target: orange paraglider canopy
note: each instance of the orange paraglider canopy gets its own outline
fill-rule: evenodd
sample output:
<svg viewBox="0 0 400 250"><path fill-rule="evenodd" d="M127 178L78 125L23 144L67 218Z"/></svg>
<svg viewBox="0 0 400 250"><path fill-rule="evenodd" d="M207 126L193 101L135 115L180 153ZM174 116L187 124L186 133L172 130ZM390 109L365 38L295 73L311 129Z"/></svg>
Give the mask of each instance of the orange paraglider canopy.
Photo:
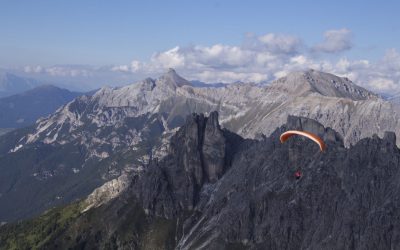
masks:
<svg viewBox="0 0 400 250"><path fill-rule="evenodd" d="M295 135L298 135L303 136L313 141L319 145L321 151L325 151L326 147L326 146L322 139L318 136L312 133L304 131L293 130L289 130L281 134L280 139L281 143L284 143L286 140Z"/></svg>

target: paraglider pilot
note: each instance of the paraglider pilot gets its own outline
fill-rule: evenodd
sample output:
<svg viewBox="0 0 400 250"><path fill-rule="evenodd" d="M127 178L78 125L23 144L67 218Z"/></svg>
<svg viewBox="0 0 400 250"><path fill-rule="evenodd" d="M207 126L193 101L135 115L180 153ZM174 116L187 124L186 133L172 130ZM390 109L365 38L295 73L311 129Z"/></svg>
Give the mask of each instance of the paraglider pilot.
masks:
<svg viewBox="0 0 400 250"><path fill-rule="evenodd" d="M298 180L301 178L302 174L300 170L297 170L294 175L297 181Z"/></svg>

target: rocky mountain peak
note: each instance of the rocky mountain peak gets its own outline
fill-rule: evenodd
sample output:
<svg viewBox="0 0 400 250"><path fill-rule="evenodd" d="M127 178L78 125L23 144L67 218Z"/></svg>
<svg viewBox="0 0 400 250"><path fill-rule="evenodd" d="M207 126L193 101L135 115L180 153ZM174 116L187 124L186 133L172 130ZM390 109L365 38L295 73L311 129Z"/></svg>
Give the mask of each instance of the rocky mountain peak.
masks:
<svg viewBox="0 0 400 250"><path fill-rule="evenodd" d="M217 182L229 167L233 144L231 135L220 128L218 120L218 113L214 110L207 118L202 114L194 114L188 115L184 124L171 139L168 156L160 161L156 160L152 161L148 168L150 174L143 177L148 181L144 181L141 189L143 193L144 206L147 211L151 211L158 215L172 218L181 211L186 210L192 210L198 202L201 188L208 183L213 183ZM166 201L166 205L158 204L154 207L154 200L162 199ZM168 196L170 195L168 190L173 190L173 197Z"/></svg>
<svg viewBox="0 0 400 250"><path fill-rule="evenodd" d="M175 70L176 69L170 68L168 68L167 73L168 74L177 74Z"/></svg>
<svg viewBox="0 0 400 250"><path fill-rule="evenodd" d="M288 130L296 130L307 131L315 134L322 138L327 144L329 142L338 143L343 146L343 139L341 135L334 130L328 127L326 128L320 123L315 120L308 118L289 115L287 119L287 121L286 126Z"/></svg>
<svg viewBox="0 0 400 250"><path fill-rule="evenodd" d="M310 70L292 72L285 76L273 82L270 86L274 89L278 89L286 92L289 94L297 96L305 96L311 94L318 94L329 97L348 98L352 100L364 100L372 98L378 98L377 95L355 84L346 77L339 77L331 74L310 69Z"/></svg>
<svg viewBox="0 0 400 250"><path fill-rule="evenodd" d="M187 118L187 121L183 128L185 135L183 139L185 141L185 145L193 145L197 144L196 149L199 150L199 161L200 159L199 169L194 169L194 175L198 184L201 185L205 182L215 182L222 174L224 170L225 147L226 141L223 132L220 127L218 119L218 112L215 111L210 113L209 117L204 117L203 113L199 115L193 114ZM192 166L188 161L184 168L189 171Z"/></svg>
<svg viewBox="0 0 400 250"><path fill-rule="evenodd" d="M391 144L396 145L396 134L393 132L389 131L385 131L383 138L383 140L389 142Z"/></svg>
<svg viewBox="0 0 400 250"><path fill-rule="evenodd" d="M171 68L169 68L167 72L159 78L157 79L156 84L157 85L165 85L174 88L181 87L186 85L191 86L192 84L188 81L177 74L175 70Z"/></svg>

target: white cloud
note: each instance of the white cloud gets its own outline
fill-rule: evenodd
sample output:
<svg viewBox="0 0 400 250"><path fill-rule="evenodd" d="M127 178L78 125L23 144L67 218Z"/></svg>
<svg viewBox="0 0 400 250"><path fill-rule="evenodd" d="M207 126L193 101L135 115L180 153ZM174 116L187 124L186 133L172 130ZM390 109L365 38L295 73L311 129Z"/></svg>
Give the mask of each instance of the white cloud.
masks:
<svg viewBox="0 0 400 250"><path fill-rule="evenodd" d="M370 87L378 90L381 92L386 92L396 90L398 89L398 85L392 80L387 78L383 78L377 77L379 78L373 78L369 81L369 85Z"/></svg>
<svg viewBox="0 0 400 250"><path fill-rule="evenodd" d="M396 49L388 49L382 59L376 61L362 60L349 60L346 58L342 58L337 61L335 65L334 63L330 72L341 76L345 76L360 85L368 89L381 93L393 94L393 92L400 92L400 55Z"/></svg>
<svg viewBox="0 0 400 250"><path fill-rule="evenodd" d="M269 51L273 53L285 53L285 54L298 52L298 51L301 46L301 42L299 38L293 36L285 35L273 34L275 33L270 33L259 37L258 40L261 41L268 51Z"/></svg>
<svg viewBox="0 0 400 250"><path fill-rule="evenodd" d="M23 72L30 73L42 73L44 72L44 68L42 66L36 65L38 66L25 66L23 70L25 71Z"/></svg>
<svg viewBox="0 0 400 250"><path fill-rule="evenodd" d="M148 62L132 61L131 65L124 65L114 66L111 70L116 71L151 74L164 72L168 68L174 68L183 73L187 77L204 81L222 82L241 81L248 81L257 82L266 80L270 77L269 73L278 70L288 61L292 58L299 60L298 52L302 44L298 38L292 36L269 33L262 36L249 36L245 44L241 46L237 46L218 44L207 46L196 45L187 47L180 47L178 46L166 51L153 54Z"/></svg>
<svg viewBox="0 0 400 250"><path fill-rule="evenodd" d="M132 71L133 72L137 71L133 69L132 69L127 65L120 65L118 66L114 66L110 69L113 71L128 72Z"/></svg>
<svg viewBox="0 0 400 250"><path fill-rule="evenodd" d="M90 75L90 72L87 70L83 69L65 68L67 67L54 66L56 67L51 67L46 69L47 73L53 76L69 76L73 77L82 76L86 77Z"/></svg>
<svg viewBox="0 0 400 250"><path fill-rule="evenodd" d="M385 68L388 70L397 72L397 74L400 74L400 54L396 49L392 48L392 49L387 50L384 57L383 56L382 64L380 65L385 65Z"/></svg>
<svg viewBox="0 0 400 250"><path fill-rule="evenodd" d="M268 79L268 75L267 74L257 73L241 73L226 71L222 71L218 72L214 71L204 71L197 73L193 73L194 79L201 79L206 82L234 82L238 81L253 82L260 82Z"/></svg>
<svg viewBox="0 0 400 250"><path fill-rule="evenodd" d="M336 53L348 50L352 48L352 44L351 39L352 34L350 30L343 28L344 29L334 30L329 30L324 33L324 41L314 46L312 49L317 52L332 53Z"/></svg>
<svg viewBox="0 0 400 250"><path fill-rule="evenodd" d="M47 74L51 76L73 77L87 77L91 75L92 74L91 69L87 68L89 67L84 67L76 65L72 66L57 66L45 67L39 65L35 66L25 66L22 70L26 73Z"/></svg>
<svg viewBox="0 0 400 250"><path fill-rule="evenodd" d="M184 66L185 64L185 57L184 53L181 53L180 49L178 46L174 48L169 50L162 53L157 53L152 56L152 61L154 65L161 65L162 67L169 68L180 68Z"/></svg>

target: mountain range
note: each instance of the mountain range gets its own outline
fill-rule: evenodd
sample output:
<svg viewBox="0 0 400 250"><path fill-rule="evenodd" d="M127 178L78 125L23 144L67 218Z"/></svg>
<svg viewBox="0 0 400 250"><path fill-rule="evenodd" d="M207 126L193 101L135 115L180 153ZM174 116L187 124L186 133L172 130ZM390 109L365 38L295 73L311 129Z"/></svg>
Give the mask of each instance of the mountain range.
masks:
<svg viewBox="0 0 400 250"><path fill-rule="evenodd" d="M96 188L125 174L145 169L155 159L162 159L167 155L169 142L179 127L183 125L187 116L193 113L209 113L217 110L222 127L246 139L264 139L285 123L289 115L314 119L326 127L331 127L342 137L344 146L349 147L364 138L369 138L376 134L383 138L385 131L399 132L399 110L398 106L383 99L379 96L354 84L348 79L313 70L294 72L267 85L259 85L248 83L240 83L217 87L196 87L172 69L157 79L148 78L140 82L118 88L102 88L91 96L79 96L48 117L40 119L32 126L17 130L0 137L0 204L0 221L13 221L39 214L49 208L74 201L87 196Z"/></svg>
<svg viewBox="0 0 400 250"><path fill-rule="evenodd" d="M41 85L34 88L11 96L0 98L0 128L19 128L28 126L34 124L37 119L41 117L44 117L55 112L61 106L71 101L83 93L73 92L50 85Z"/></svg>
<svg viewBox="0 0 400 250"><path fill-rule="evenodd" d="M168 73L155 80L149 78L141 82L115 89L107 88L102 88L89 99L80 99L69 105L84 105L89 108L82 117L80 112L75 112L76 118L72 120L71 113L67 107L47 119L40 122L37 126L48 127L52 124L59 126L66 123L71 127L71 133L77 126L72 123L82 124L81 120L86 114L92 116L95 124L101 127L120 122L126 117L137 117L144 114L163 114L164 126L166 130L182 124L183 120L186 115L194 112L205 113L215 110L220 113L222 125L227 128L245 137L253 138L261 133L268 135L277 127L284 123L289 114L315 119L325 125L333 128L343 135L346 145L350 145L362 138L369 137L376 133L382 137L384 131L399 131L398 116L399 110L397 106L354 84L346 78L342 78L329 74L312 70L304 72L294 72L283 78L277 80L266 86L260 86L253 84L234 84L218 88L201 88L193 87L190 82L182 78L172 68ZM51 131L37 129L37 133L31 135L29 141L51 139L43 134ZM101 121L106 109L108 113L105 122ZM368 112L368 116L363 115Z"/></svg>
<svg viewBox="0 0 400 250"><path fill-rule="evenodd" d="M145 169L136 169L106 184L91 194L87 199L62 207L50 210L41 216L29 221L0 227L0 248L36 248L57 249L61 247L71 249L275 249L396 249L400 244L399 181L400 150L396 145L396 135L387 131L382 139L377 136L362 139L349 148L345 147L342 136L336 131L308 118L289 116L286 123L273 131L270 136L260 140L246 139L220 126L217 112L211 112L209 116L193 114L188 116L185 123L171 137L164 157L150 160ZM292 129L310 131L321 137L326 143L326 150L321 152L316 144L301 137L293 138L283 144L278 140L281 133ZM299 180L295 179L294 172L300 168L303 174Z"/></svg>
<svg viewBox="0 0 400 250"><path fill-rule="evenodd" d="M4 70L0 70L0 98L3 97L8 96L29 90L40 85L41 85L41 83L35 79L22 77L16 75L5 71Z"/></svg>

